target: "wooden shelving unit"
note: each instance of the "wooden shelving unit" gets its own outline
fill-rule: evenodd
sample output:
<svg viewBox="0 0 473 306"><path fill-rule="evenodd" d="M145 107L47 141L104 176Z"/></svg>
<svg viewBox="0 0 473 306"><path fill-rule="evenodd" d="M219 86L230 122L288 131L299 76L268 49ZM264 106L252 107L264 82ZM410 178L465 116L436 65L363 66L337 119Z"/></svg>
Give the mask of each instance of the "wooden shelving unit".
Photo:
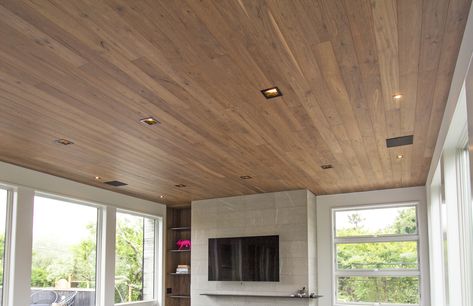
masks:
<svg viewBox="0 0 473 306"><path fill-rule="evenodd" d="M190 265L191 254L191 250L178 250L176 244L177 240L191 239L191 207L180 207L178 208L167 208L167 226L166 237L167 249L168 251L166 255L166 306L190 306L191 302L190 293L190 273L186 274L180 274L176 273L176 267L180 264Z"/></svg>

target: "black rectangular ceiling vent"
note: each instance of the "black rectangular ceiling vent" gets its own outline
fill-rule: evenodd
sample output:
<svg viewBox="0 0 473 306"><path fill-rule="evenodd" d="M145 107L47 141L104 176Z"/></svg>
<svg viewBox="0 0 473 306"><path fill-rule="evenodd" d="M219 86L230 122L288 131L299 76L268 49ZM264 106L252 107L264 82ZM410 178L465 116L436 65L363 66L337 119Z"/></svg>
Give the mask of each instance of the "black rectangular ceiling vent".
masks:
<svg viewBox="0 0 473 306"><path fill-rule="evenodd" d="M386 139L386 144L388 148L402 146L409 145L413 144L413 135L410 135L406 136L398 137Z"/></svg>
<svg viewBox="0 0 473 306"><path fill-rule="evenodd" d="M115 180L111 181L104 182L104 183L112 186L117 187L128 185L128 184Z"/></svg>

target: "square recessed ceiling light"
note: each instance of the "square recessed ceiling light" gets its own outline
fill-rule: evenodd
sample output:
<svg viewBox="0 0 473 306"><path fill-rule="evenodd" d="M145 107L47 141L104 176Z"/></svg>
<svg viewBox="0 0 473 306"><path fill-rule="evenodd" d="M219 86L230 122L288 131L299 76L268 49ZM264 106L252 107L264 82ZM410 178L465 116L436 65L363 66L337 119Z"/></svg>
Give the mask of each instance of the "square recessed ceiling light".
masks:
<svg viewBox="0 0 473 306"><path fill-rule="evenodd" d="M265 98L269 99L282 96L282 92L280 91L278 87L271 87L273 88L269 88L262 90L261 91Z"/></svg>
<svg viewBox="0 0 473 306"><path fill-rule="evenodd" d="M156 119L152 117L148 117L146 118L140 119L140 122L144 124L151 125L160 124L160 122Z"/></svg>

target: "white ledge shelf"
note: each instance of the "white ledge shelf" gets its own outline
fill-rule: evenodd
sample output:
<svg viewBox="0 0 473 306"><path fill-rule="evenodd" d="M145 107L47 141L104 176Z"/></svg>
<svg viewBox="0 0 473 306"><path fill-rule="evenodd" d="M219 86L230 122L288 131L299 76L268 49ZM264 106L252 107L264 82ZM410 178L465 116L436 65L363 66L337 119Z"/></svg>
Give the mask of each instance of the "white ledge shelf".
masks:
<svg viewBox="0 0 473 306"><path fill-rule="evenodd" d="M293 299L316 299L322 297L321 295L316 295L312 297L306 296L307 297L302 297L286 295L267 295L247 294L241 294L221 293L202 293L201 295L205 296L218 297L245 297L266 298L272 298Z"/></svg>

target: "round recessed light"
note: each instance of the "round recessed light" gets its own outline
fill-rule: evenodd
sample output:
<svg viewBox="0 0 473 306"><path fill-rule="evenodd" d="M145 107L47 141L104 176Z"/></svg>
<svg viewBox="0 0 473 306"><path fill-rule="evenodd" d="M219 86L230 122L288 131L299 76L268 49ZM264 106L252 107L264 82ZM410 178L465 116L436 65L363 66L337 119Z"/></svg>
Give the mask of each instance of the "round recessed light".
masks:
<svg viewBox="0 0 473 306"><path fill-rule="evenodd" d="M404 157L404 155L400 154L399 154L395 157L398 159L403 159Z"/></svg>
<svg viewBox="0 0 473 306"><path fill-rule="evenodd" d="M404 96L401 94L396 94L392 96L394 98L392 99L399 100Z"/></svg>
<svg viewBox="0 0 473 306"><path fill-rule="evenodd" d="M100 180L103 179L99 176L95 176L95 180Z"/></svg>
<svg viewBox="0 0 473 306"><path fill-rule="evenodd" d="M245 180L252 179L252 177L248 175L243 175L245 176L240 176L240 180L241 179Z"/></svg>
<svg viewBox="0 0 473 306"><path fill-rule="evenodd" d="M163 199L165 198L165 195L160 195L160 198Z"/></svg>

